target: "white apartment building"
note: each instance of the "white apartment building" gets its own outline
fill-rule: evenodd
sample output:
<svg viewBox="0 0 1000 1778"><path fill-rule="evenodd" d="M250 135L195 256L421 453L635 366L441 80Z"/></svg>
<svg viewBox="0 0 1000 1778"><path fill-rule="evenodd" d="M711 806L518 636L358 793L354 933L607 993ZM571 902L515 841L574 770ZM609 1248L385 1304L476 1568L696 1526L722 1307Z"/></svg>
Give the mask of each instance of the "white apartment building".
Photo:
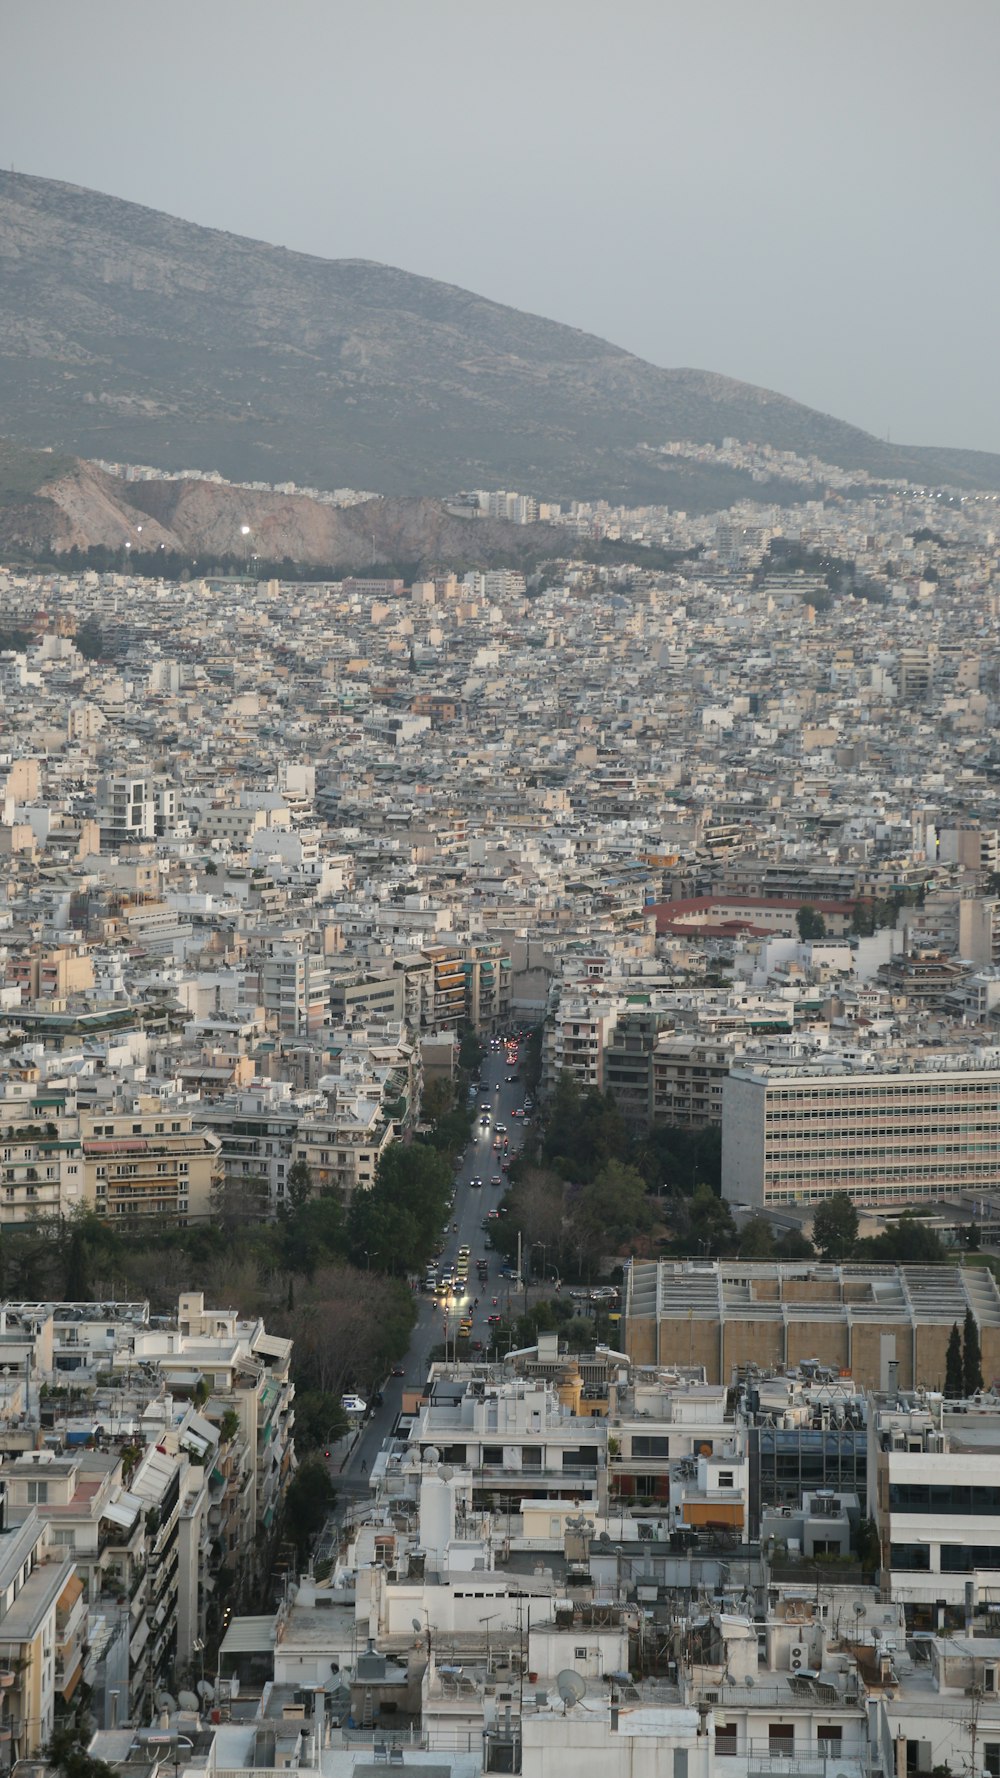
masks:
<svg viewBox="0 0 1000 1778"><path fill-rule="evenodd" d="M44 1215L70 1215L85 1202L85 1168L80 1126L73 1097L64 1089L8 1081L0 1099L0 1225L22 1223Z"/></svg>
<svg viewBox="0 0 1000 1778"><path fill-rule="evenodd" d="M330 969L326 959L298 942L275 942L261 966L261 1000L267 1016L273 1020L278 1031L287 1036L311 1036L319 1034L329 1025Z"/></svg>
<svg viewBox="0 0 1000 1778"><path fill-rule="evenodd" d="M377 1096L349 1090L343 1093L337 1092L334 1104L325 1112L301 1118L294 1137L294 1157L308 1167L314 1191L333 1192L347 1203L357 1190L370 1190L374 1182L379 1159L394 1139L393 1125L385 1113L380 1092Z"/></svg>
<svg viewBox="0 0 1000 1778"><path fill-rule="evenodd" d="M965 1609L966 1589L971 1583L974 1602L995 1597L1000 1586L1000 1485L995 1452L1000 1431L1000 1409L994 1399L981 1406L964 1404L961 1414L944 1402L935 1408L914 1399L910 1405L887 1401L873 1403L868 1446L868 1498L879 1531L883 1580L892 1598L903 1604L912 1627L929 1630L945 1628L945 1608Z"/></svg>
<svg viewBox="0 0 1000 1778"><path fill-rule="evenodd" d="M601 1000L564 991L544 1029L542 1081L544 1091L551 1091L563 1073L569 1073L582 1088L592 1087L603 1091L605 1049L609 1036L616 1027L622 1008L618 998Z"/></svg>
<svg viewBox="0 0 1000 1778"><path fill-rule="evenodd" d="M123 846L153 840L156 832L157 802L146 777L110 775L98 779L96 789L96 816L100 829L102 850L113 851Z"/></svg>

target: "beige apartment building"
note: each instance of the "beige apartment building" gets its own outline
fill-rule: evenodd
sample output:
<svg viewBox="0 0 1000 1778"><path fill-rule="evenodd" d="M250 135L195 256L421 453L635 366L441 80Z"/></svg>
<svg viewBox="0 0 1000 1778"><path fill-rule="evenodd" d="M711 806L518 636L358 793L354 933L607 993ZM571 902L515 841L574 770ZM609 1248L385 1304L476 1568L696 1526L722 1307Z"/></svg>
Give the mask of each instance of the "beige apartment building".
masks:
<svg viewBox="0 0 1000 1778"><path fill-rule="evenodd" d="M209 1219L213 1194L224 1178L220 1139L210 1131L193 1128L192 1114L151 1099L142 1099L134 1110L102 1110L81 1116L85 1202L100 1215L115 1220L168 1217L181 1225Z"/></svg>
<svg viewBox="0 0 1000 1778"><path fill-rule="evenodd" d="M8 983L20 986L23 1000L62 1000L73 994L93 989L95 979L92 959L75 945L62 945L52 947L34 946L28 951L8 957L5 978Z"/></svg>
<svg viewBox="0 0 1000 1778"><path fill-rule="evenodd" d="M73 1697L82 1676L88 1618L82 1584L72 1563L54 1542L34 1503L21 1508L20 1523L9 1523L0 1533L0 1671L4 1678L0 1694L0 1740L4 1741L7 1770L18 1760L41 1753L53 1732L57 1697L67 1704Z"/></svg>
<svg viewBox="0 0 1000 1778"><path fill-rule="evenodd" d="M735 1065L722 1085L722 1194L728 1201L760 1208L821 1201L832 1193L847 1192L858 1205L906 1203L995 1187L1000 1177L1000 1072L995 1051L985 1051L982 1060L974 1053L930 1055L872 1067L842 1061Z"/></svg>
<svg viewBox="0 0 1000 1778"><path fill-rule="evenodd" d="M686 1033L663 1033L658 1039L652 1054L652 1091L653 1121L693 1129L721 1125L724 1084L744 1040L740 1034L729 1034L716 1038Z"/></svg>

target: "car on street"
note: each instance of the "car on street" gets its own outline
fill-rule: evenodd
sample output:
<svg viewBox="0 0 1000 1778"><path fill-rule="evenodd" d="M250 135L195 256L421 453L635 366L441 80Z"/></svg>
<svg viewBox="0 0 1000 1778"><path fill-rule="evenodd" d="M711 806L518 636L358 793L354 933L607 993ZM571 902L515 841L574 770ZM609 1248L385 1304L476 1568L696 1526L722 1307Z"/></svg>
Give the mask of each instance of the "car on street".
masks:
<svg viewBox="0 0 1000 1778"><path fill-rule="evenodd" d="M397 1364L392 1367L391 1374L393 1378L401 1378L405 1376L405 1367L401 1364Z"/></svg>
<svg viewBox="0 0 1000 1778"><path fill-rule="evenodd" d="M483 1180L481 1176L473 1176L469 1183L471 1188L481 1188L483 1184Z"/></svg>
<svg viewBox="0 0 1000 1778"><path fill-rule="evenodd" d="M352 1416L363 1416L367 1411L367 1402L357 1394L344 1394L341 1399L341 1405L345 1413Z"/></svg>
<svg viewBox="0 0 1000 1778"><path fill-rule="evenodd" d="M491 1186L496 1187L502 1187L502 1178L500 1174L496 1174L491 1177Z"/></svg>

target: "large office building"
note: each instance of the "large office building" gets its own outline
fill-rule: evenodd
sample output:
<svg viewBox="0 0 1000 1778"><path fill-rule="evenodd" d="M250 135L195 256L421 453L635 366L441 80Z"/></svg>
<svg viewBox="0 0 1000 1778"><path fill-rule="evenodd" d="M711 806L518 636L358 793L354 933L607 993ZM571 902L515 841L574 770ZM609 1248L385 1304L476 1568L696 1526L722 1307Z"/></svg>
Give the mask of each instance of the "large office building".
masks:
<svg viewBox="0 0 1000 1778"><path fill-rule="evenodd" d="M726 1200L760 1209L821 1201L832 1193L847 1192L858 1205L904 1204L993 1187L1000 1176L1000 1052L994 1049L979 1053L935 1054L873 1066L870 1055L854 1063L838 1058L781 1063L745 1063L734 1066L722 1087L722 1190Z"/></svg>
<svg viewBox="0 0 1000 1778"><path fill-rule="evenodd" d="M971 1309L979 1329L986 1383L1000 1376L1000 1289L985 1268L752 1261L668 1261L632 1263L625 1290L625 1349L633 1363L686 1367L703 1365L707 1381L726 1384L747 1367L782 1372L809 1364L834 1376L850 1374L860 1389L940 1388L944 1382L946 1348L952 1328Z"/></svg>

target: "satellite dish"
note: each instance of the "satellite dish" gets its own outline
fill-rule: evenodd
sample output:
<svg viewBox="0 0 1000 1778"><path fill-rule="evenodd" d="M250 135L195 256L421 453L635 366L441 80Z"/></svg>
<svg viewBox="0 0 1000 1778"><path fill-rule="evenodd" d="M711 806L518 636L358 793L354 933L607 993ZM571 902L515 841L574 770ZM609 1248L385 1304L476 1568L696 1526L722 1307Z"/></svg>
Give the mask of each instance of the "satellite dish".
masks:
<svg viewBox="0 0 1000 1778"><path fill-rule="evenodd" d="M855 1614L858 1618L862 1618L866 1616L866 1605L861 1602L856 1602L853 1609Z"/></svg>
<svg viewBox="0 0 1000 1778"><path fill-rule="evenodd" d="M181 1690L178 1694L178 1700L181 1710L188 1712L197 1712L199 1703L197 1695L191 1691L185 1690Z"/></svg>
<svg viewBox="0 0 1000 1778"><path fill-rule="evenodd" d="M586 1691L586 1683L583 1677L574 1669L564 1669L558 1673L556 1681L557 1690L564 1704L564 1715L569 1706L577 1704L584 1696Z"/></svg>
<svg viewBox="0 0 1000 1778"><path fill-rule="evenodd" d="M415 1616L411 1620L412 1627L415 1632L420 1633L423 1627L420 1621Z"/></svg>
<svg viewBox="0 0 1000 1778"><path fill-rule="evenodd" d="M599 1543L606 1546L610 1544L611 1541L609 1533L605 1530L600 1533L598 1539Z"/></svg>
<svg viewBox="0 0 1000 1778"><path fill-rule="evenodd" d="M212 1683L203 1678L198 1682L197 1689L198 1693L202 1700L206 1701L213 1700L215 1695L215 1689Z"/></svg>
<svg viewBox="0 0 1000 1778"><path fill-rule="evenodd" d="M445 1464L440 1467L439 1472L441 1478L447 1481L453 1478L454 1472L454 1468L449 1464Z"/></svg>
<svg viewBox="0 0 1000 1778"><path fill-rule="evenodd" d="M755 1679L751 1674L744 1677L744 1684L747 1689L753 1689L755 1685Z"/></svg>

